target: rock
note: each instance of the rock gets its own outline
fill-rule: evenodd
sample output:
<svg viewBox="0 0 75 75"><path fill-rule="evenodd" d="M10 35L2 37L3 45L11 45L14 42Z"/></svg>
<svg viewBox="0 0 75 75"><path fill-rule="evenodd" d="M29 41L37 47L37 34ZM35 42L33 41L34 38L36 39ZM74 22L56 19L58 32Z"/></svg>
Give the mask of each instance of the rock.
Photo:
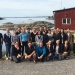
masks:
<svg viewBox="0 0 75 75"><path fill-rule="evenodd" d="M7 28L9 28L11 30L17 29L19 27L31 28L36 27L34 28L39 28L40 26L44 27L42 26L47 26L49 28L53 27L55 25L49 22L43 21L36 21L36 22L28 24L14 24L10 22L4 23L4 24L0 26L0 29L4 29L3 30Z"/></svg>

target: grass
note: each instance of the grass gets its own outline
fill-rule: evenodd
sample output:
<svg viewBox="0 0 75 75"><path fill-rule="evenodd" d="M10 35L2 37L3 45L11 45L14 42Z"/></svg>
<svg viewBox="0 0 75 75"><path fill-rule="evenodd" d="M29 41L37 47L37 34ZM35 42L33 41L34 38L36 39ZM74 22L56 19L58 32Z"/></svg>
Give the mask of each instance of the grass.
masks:
<svg viewBox="0 0 75 75"><path fill-rule="evenodd" d="M2 55L4 58L5 54L5 51L2 51Z"/></svg>

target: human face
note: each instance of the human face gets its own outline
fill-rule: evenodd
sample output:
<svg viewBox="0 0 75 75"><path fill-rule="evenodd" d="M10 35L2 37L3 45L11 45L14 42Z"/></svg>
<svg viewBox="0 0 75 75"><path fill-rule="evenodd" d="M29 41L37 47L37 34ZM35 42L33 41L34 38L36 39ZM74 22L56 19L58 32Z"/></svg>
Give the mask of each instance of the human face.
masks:
<svg viewBox="0 0 75 75"><path fill-rule="evenodd" d="M33 28L33 32L36 32L36 30L37 29Z"/></svg>
<svg viewBox="0 0 75 75"><path fill-rule="evenodd" d="M48 45L51 45L52 41L49 40L48 43Z"/></svg>
<svg viewBox="0 0 75 75"><path fill-rule="evenodd" d="M51 32L49 29L48 31L49 35Z"/></svg>
<svg viewBox="0 0 75 75"><path fill-rule="evenodd" d="M21 28L18 28L18 31L21 31Z"/></svg>
<svg viewBox="0 0 75 75"><path fill-rule="evenodd" d="M40 35L40 31L38 31L38 35Z"/></svg>
<svg viewBox="0 0 75 75"><path fill-rule="evenodd" d="M13 34L16 35L16 31L13 31Z"/></svg>
<svg viewBox="0 0 75 75"><path fill-rule="evenodd" d="M30 48L32 44L30 43L28 43L28 45Z"/></svg>
<svg viewBox="0 0 75 75"><path fill-rule="evenodd" d="M42 31L42 27L40 27L40 31Z"/></svg>
<svg viewBox="0 0 75 75"><path fill-rule="evenodd" d="M68 43L68 41L65 41L66 46Z"/></svg>
<svg viewBox="0 0 75 75"><path fill-rule="evenodd" d="M65 30L61 29L61 33L65 32L63 31Z"/></svg>
<svg viewBox="0 0 75 75"><path fill-rule="evenodd" d="M15 47L18 47L18 42L16 42L15 45Z"/></svg>
<svg viewBox="0 0 75 75"><path fill-rule="evenodd" d="M9 33L9 29L6 29L6 32Z"/></svg>
<svg viewBox="0 0 75 75"><path fill-rule="evenodd" d="M23 27L22 29L22 33L25 33L25 29Z"/></svg>
<svg viewBox="0 0 75 75"><path fill-rule="evenodd" d="M57 40L56 43L58 46L60 41L58 40Z"/></svg>
<svg viewBox="0 0 75 75"><path fill-rule="evenodd" d="M46 26L45 28L44 26L44 30L47 30Z"/></svg>
<svg viewBox="0 0 75 75"><path fill-rule="evenodd" d="M39 46L42 47L43 45L42 41L41 43L40 41Z"/></svg>

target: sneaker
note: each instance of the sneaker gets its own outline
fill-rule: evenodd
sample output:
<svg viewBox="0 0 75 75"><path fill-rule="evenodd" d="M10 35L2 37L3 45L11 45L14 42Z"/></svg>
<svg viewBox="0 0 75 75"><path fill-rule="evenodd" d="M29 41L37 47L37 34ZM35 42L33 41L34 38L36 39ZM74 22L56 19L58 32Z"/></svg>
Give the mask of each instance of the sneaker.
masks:
<svg viewBox="0 0 75 75"><path fill-rule="evenodd" d="M6 60L8 60L8 57L6 57Z"/></svg>
<svg viewBox="0 0 75 75"><path fill-rule="evenodd" d="M10 60L13 58L9 57Z"/></svg>
<svg viewBox="0 0 75 75"><path fill-rule="evenodd" d="M32 61L35 63L36 63L36 60Z"/></svg>
<svg viewBox="0 0 75 75"><path fill-rule="evenodd" d="M5 57L6 59L6 54Z"/></svg>

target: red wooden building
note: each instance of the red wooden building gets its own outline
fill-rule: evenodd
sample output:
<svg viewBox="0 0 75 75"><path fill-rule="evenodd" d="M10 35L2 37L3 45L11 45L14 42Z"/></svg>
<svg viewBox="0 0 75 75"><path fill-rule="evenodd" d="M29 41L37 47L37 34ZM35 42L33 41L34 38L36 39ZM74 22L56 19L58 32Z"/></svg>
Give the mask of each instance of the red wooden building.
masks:
<svg viewBox="0 0 75 75"><path fill-rule="evenodd" d="M53 11L54 15L55 23L55 28L61 28L66 29L70 28L70 30L75 30L75 8L68 8L70 9L66 9Z"/></svg>

